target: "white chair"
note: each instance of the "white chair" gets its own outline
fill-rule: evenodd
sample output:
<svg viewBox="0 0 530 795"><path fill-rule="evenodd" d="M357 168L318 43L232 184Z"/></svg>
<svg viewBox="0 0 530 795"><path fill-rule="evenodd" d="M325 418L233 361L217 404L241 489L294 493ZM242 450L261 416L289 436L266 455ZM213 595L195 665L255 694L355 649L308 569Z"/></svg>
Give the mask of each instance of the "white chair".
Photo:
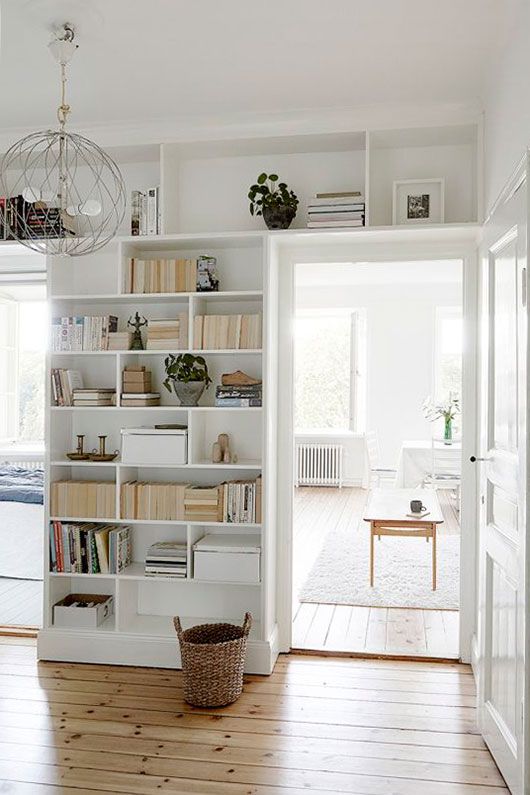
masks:
<svg viewBox="0 0 530 795"><path fill-rule="evenodd" d="M394 484L397 473L396 469L381 467L379 464L380 460L378 439L375 431L370 431L365 433L366 450L369 468L369 488L379 487L384 480L390 481Z"/></svg>
<svg viewBox="0 0 530 795"><path fill-rule="evenodd" d="M461 471L461 459L460 450L436 441L432 439L431 456L431 471L426 476L423 481L422 486L437 489L443 489L452 491L455 495L457 506L458 508L460 501Z"/></svg>

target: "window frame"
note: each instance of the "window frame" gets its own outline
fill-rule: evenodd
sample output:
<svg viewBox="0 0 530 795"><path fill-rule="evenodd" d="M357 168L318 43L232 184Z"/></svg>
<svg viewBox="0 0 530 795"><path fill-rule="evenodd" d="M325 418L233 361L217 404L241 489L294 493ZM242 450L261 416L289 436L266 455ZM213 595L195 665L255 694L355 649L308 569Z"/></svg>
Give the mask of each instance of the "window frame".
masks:
<svg viewBox="0 0 530 795"><path fill-rule="evenodd" d="M464 330L463 323L464 319L462 306L458 305L443 305L435 307L435 320L434 339L433 354L434 358L433 365L433 395L436 400L443 399L441 384L441 367L442 345L442 327L444 320L459 319L462 324L462 335ZM463 360L463 345L462 343L461 360Z"/></svg>

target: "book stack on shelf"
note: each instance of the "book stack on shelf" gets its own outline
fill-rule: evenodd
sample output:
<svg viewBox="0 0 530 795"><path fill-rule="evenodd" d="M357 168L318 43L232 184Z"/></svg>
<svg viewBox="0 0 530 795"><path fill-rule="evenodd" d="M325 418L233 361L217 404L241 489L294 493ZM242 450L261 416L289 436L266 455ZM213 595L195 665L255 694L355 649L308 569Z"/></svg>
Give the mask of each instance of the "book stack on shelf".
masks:
<svg viewBox="0 0 530 795"><path fill-rule="evenodd" d="M122 373L122 383L121 406L126 407L134 407L157 406L160 404L160 393L152 391L152 382L151 371L146 370L145 366L126 366Z"/></svg>
<svg viewBox="0 0 530 795"><path fill-rule="evenodd" d="M165 577L186 578L187 574L187 545L182 543L170 541L153 543L147 551L145 566L145 575L152 577L161 576Z"/></svg>
<svg viewBox="0 0 530 795"><path fill-rule="evenodd" d="M194 348L199 349L211 350L228 349L260 349L262 344L262 316L258 314L236 315L196 315L194 319Z"/></svg>
<svg viewBox="0 0 530 795"><path fill-rule="evenodd" d="M250 385L220 385L216 387L215 404L218 407L262 407L262 383Z"/></svg>
<svg viewBox="0 0 530 795"><path fill-rule="evenodd" d="M233 481L222 484L222 521L226 523L261 523L262 480L260 475L256 480L247 480Z"/></svg>
<svg viewBox="0 0 530 795"><path fill-rule="evenodd" d="M50 571L56 573L95 574L120 574L132 561L132 548L131 529L125 526L111 525L100 525L92 523L67 523L53 520L50 524Z"/></svg>
<svg viewBox="0 0 530 795"><path fill-rule="evenodd" d="M17 239L58 238L76 236L75 219L62 212L60 208L45 206L43 202L38 203L30 203L25 201L22 195L8 198L0 197L0 239L13 240Z"/></svg>
<svg viewBox="0 0 530 795"><path fill-rule="evenodd" d="M147 330L147 336L146 349L151 350L168 350L173 349L180 350L188 348L188 317L187 313L180 313L178 318L158 319L149 320Z"/></svg>
<svg viewBox="0 0 530 795"><path fill-rule="evenodd" d="M135 236L154 235L160 234L161 230L161 219L160 196L159 186L143 191L134 189L131 193L131 235Z"/></svg>
<svg viewBox="0 0 530 795"><path fill-rule="evenodd" d="M360 191L350 191L348 192L326 193L317 193L308 205L308 228L359 227L365 226L365 201Z"/></svg>
<svg viewBox="0 0 530 795"><path fill-rule="evenodd" d="M53 406L72 406L74 403L74 390L82 389L84 385L82 376L79 371L70 369L51 368L51 394Z"/></svg>
<svg viewBox="0 0 530 795"><path fill-rule="evenodd" d="M113 388L77 388L73 390L73 407L108 407L116 405L116 390Z"/></svg>
<svg viewBox="0 0 530 795"><path fill-rule="evenodd" d="M185 516L191 521L196 521L217 522L222 521L221 517L220 486L196 486L190 485L185 490L184 496Z"/></svg>
<svg viewBox="0 0 530 795"><path fill-rule="evenodd" d="M123 331L117 331L108 333L108 344L107 349L110 351L114 351L129 350L131 347L133 336L133 332Z"/></svg>
<svg viewBox="0 0 530 795"><path fill-rule="evenodd" d="M66 480L52 482L50 490L51 508L51 515L59 517L113 518L116 514L116 484L112 482L83 481Z"/></svg>
<svg viewBox="0 0 530 795"><path fill-rule="evenodd" d="M52 322L52 328L51 343L53 352L100 351L108 350L108 334L117 331L118 321L117 316L72 316L68 317L53 317Z"/></svg>
<svg viewBox="0 0 530 795"><path fill-rule="evenodd" d="M156 483L131 481L121 485L120 503L121 517L128 519L174 521L184 521L184 494L187 484L173 483Z"/></svg>

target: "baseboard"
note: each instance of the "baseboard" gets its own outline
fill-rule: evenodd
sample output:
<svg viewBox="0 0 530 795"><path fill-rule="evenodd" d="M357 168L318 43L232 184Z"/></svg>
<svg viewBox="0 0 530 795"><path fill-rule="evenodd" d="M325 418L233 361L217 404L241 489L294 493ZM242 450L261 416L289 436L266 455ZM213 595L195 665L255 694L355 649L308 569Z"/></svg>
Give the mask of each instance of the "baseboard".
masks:
<svg viewBox="0 0 530 795"><path fill-rule="evenodd" d="M168 668L174 669L182 667L177 638L150 637L120 633L104 633L96 631L70 631L51 628L39 631L37 642L37 655L39 660L53 661ZM270 675L278 654L278 635L276 627L270 640L265 641L251 639L248 641L245 673Z"/></svg>

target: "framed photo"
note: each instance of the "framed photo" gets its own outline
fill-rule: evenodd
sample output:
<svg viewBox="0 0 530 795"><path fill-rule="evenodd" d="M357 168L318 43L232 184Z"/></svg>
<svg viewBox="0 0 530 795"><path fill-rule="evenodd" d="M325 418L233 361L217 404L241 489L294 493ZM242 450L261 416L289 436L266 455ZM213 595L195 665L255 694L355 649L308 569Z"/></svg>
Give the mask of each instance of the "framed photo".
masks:
<svg viewBox="0 0 530 795"><path fill-rule="evenodd" d="M393 216L392 220L394 225L415 225L439 223L444 223L444 201L445 181L442 177L422 180L399 180L393 182Z"/></svg>

